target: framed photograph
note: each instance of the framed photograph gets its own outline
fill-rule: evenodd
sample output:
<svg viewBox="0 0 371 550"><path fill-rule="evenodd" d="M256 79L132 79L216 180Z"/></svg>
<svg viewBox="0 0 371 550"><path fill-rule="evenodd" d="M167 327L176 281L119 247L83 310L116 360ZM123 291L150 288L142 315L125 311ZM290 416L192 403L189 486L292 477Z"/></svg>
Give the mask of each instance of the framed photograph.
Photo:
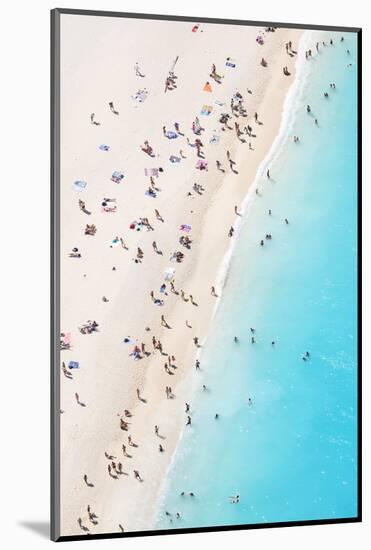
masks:
<svg viewBox="0 0 371 550"><path fill-rule="evenodd" d="M58 541L361 521L361 314L360 295L361 161L361 29L350 28L60 9L51 12L52 300L52 449L52 539Z"/></svg>

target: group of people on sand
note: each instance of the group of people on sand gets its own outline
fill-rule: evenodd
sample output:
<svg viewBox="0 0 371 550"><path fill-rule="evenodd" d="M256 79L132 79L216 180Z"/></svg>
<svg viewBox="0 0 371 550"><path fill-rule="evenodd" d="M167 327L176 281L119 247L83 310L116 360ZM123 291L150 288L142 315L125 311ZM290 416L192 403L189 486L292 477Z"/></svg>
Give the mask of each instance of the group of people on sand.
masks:
<svg viewBox="0 0 371 550"><path fill-rule="evenodd" d="M115 480L129 476L140 483L145 482L138 468L127 468L130 459L135 467L135 459L139 454L138 445L128 433L135 429L134 415L126 408L120 418L118 428L126 439L122 446L123 463L115 456L105 451L106 471L109 477ZM231 131L238 145L247 143L243 136L257 138L253 125L257 128L263 125L257 112L250 114L251 120L243 127L236 119L247 119L249 115L244 97L239 90L235 90L227 107L217 117L221 134ZM183 289L176 288L174 279L159 282L159 296L155 296L155 291L150 291L150 297L153 304L162 308L158 314L158 327L166 342L166 333L178 324L169 314L175 301L187 302L197 308L198 304L192 294L186 295ZM143 338L134 339L128 338L123 341L128 344L135 343L128 354L136 361L155 356L164 356L163 369L159 375L161 382L168 380L167 376L174 376L182 370L176 362L175 356L167 350L161 340L152 333L152 348L149 352ZM184 139L199 161L206 161L207 143L212 143L206 139L207 132L201 123L199 117L195 116L188 127L193 135L191 140L177 121L173 123L174 130L163 124L162 135L170 141ZM194 237L189 234L183 234L176 238L183 250L167 251L158 245L160 238L151 240L151 246L154 253L178 264L185 262L186 266L184 272L188 272L192 264L191 252L194 246ZM145 216L134 222L129 228L138 231L144 228L161 236L162 224L169 229L159 210L154 208L157 225L152 223ZM237 150L231 148L224 151L225 159L221 157L215 161L217 171L225 174L227 165L231 173L238 175L234 158ZM149 185L146 193L151 197L157 197L160 189L154 178L159 178L164 169L158 168L149 175ZM177 91L178 79L174 71L177 59L166 76L164 93ZM218 90L222 90L225 75L221 74L213 62L208 78L217 84ZM196 181L187 195L201 200L206 191L206 187ZM149 139L145 139L140 147L141 151L152 159L156 157L155 149ZM97 332L99 326L96 321L88 321L78 329L85 335ZM188 337L196 349L201 347L199 336L193 334L193 324L185 320L186 327L191 330ZM140 265L147 254L145 245L136 246L135 263ZM191 406L186 402L185 415L185 423L188 428L193 429ZM177 402L172 386L165 384L164 389L165 399ZM93 222L85 226L85 235L92 236L96 235L97 227ZM87 512L91 525L98 523L98 517L89 506ZM156 440L153 447L162 454L166 452L165 444ZM78 205L81 212L86 215L91 215L84 201L80 199ZM291 57L297 54L290 40L285 46L286 51ZM147 403L147 399L142 396L141 389L136 388L137 403ZM145 75L137 62L134 67L136 77L143 79ZM173 513L165 511L169 520L182 518L179 512ZM229 497L230 504L237 504L241 501L238 493ZM117 241L125 251L129 249L122 237L116 236ZM82 257L79 249L75 247L69 255L73 258ZM165 435L161 435L157 423L154 428L154 437L164 439ZM84 532L89 530L80 516L77 523ZM86 474L82 477L88 489L94 486ZM235 235L234 225L229 225L227 234L230 239ZM215 285L211 287L210 294L212 298L219 298ZM91 119L92 128L100 125L92 112ZM108 106L114 115L120 115L111 101ZM273 236L268 232L260 242L261 246ZM251 329L251 344L256 344L255 329ZM201 371L201 364L198 357L195 362L195 371ZM195 498L194 492L182 492L181 496ZM310 354L307 350L302 357L303 362L310 360ZM283 74L289 77L290 73L288 66L283 66ZM268 67L268 61L262 57L260 64L264 67ZM104 199L106 208L110 207L112 199ZM304 53L307 59L312 57L312 49ZM237 206L234 206L234 216L241 216ZM207 80L206 92L211 92L211 83ZM207 395L209 387L202 383L202 389ZM84 406L77 393L75 397L78 404ZM69 372L64 364L64 374L68 377ZM180 159L187 158L181 149ZM215 413L215 420L220 419L220 413ZM299 137L294 135L294 142L298 143ZM331 83L330 89L335 89L335 84ZM236 335L233 340L238 343L239 339ZM128 453L127 448L131 448L133 454ZM248 404L252 407L252 401L250 397ZM268 168L267 179L271 179ZM107 298L103 297L103 302L109 302ZM119 524L120 532L125 529ZM152 331L147 325L146 332ZM310 105L306 110L311 113ZM249 142L249 149L254 150ZM285 224L289 223L285 217Z"/></svg>

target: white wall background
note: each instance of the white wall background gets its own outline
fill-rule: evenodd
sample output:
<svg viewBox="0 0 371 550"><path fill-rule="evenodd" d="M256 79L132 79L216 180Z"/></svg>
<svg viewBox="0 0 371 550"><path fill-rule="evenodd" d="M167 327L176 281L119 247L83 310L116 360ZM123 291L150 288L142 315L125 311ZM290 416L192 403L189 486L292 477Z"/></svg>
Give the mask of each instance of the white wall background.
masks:
<svg viewBox="0 0 371 550"><path fill-rule="evenodd" d="M48 0L10 2L1 7L0 24L0 96L0 192L4 204L0 212L1 261L0 312L1 326L0 385L0 530L0 545L8 550L15 548L40 549L53 544L47 539L49 510L49 177L49 9L61 7L263 20L333 25L362 26L364 31L364 121L371 121L370 104L370 18L367 1L359 0L345 2L326 0L311 0L305 3L297 0L264 0L253 3L242 0L233 2L161 0L114 1L81 0L77 3L61 1L57 4ZM225 546L281 549L338 548L367 548L366 537L371 538L370 517L370 450L369 429L370 407L368 391L371 387L368 365L370 354L370 314L367 307L370 303L370 248L366 249L371 230L370 217L369 164L366 157L364 163L364 306L364 410L365 416L364 445L364 524L356 524L163 537L70 543L70 547L124 546L130 550L148 548L152 550L172 548L183 550L191 545L195 548L209 546L218 549ZM370 155L370 124L365 122L364 141L365 157Z"/></svg>

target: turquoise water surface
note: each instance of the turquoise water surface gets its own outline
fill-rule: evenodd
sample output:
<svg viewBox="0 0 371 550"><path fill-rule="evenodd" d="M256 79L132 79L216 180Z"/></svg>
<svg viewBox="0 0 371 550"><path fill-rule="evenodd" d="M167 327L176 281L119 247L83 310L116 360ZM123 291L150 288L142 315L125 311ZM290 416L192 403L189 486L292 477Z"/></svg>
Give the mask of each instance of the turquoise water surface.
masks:
<svg viewBox="0 0 371 550"><path fill-rule="evenodd" d="M271 180L262 177L258 184L262 196L254 196L242 223L226 279L222 298L200 358L202 370L194 373L194 394L192 398L192 426L184 432L164 487L156 528L165 529L355 517L357 513L357 200L357 112L356 35L348 33L340 43L340 34L333 32L334 46L321 47L321 53L311 61L309 75L298 94L288 138L269 164ZM240 503L231 504L229 496L240 494ZM268 232L273 240L258 245ZM251 343L250 327L255 328L255 344ZM181 496L181 491L194 492L195 497ZM308 361L301 359L306 350L311 353ZM316 33L323 39L328 41L329 33ZM300 136L300 144L293 143L292 135ZM336 90L330 89L329 82L336 82ZM306 112L306 104L311 106L312 114Z"/></svg>

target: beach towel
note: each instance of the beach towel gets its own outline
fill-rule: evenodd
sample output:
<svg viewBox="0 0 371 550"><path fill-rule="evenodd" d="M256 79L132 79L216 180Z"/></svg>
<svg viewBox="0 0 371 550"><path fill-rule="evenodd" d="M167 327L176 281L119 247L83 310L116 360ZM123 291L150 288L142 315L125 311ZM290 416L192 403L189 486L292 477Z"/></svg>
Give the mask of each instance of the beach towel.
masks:
<svg viewBox="0 0 371 550"><path fill-rule="evenodd" d="M181 160L181 158L173 155L172 154L169 158L170 162L175 163L179 163Z"/></svg>
<svg viewBox="0 0 371 550"><path fill-rule="evenodd" d="M213 135L210 139L209 142L211 144L218 144L220 139L220 137L218 135L214 134Z"/></svg>
<svg viewBox="0 0 371 550"><path fill-rule="evenodd" d="M203 88L203 91L208 92L212 92L212 90L211 86L209 82L206 82Z"/></svg>
<svg viewBox="0 0 371 550"><path fill-rule="evenodd" d="M179 229L182 231L188 232L187 233L191 231L191 226L187 224L182 224Z"/></svg>
<svg viewBox="0 0 371 550"><path fill-rule="evenodd" d="M172 131L167 131L166 133L166 137L169 139L175 139L179 136L178 135L176 132Z"/></svg>
<svg viewBox="0 0 371 550"><path fill-rule="evenodd" d="M112 181L116 183L120 183L124 177L124 175L123 173L118 171L115 171L112 173L111 180Z"/></svg>
<svg viewBox="0 0 371 550"><path fill-rule="evenodd" d="M144 168L145 176L151 176L158 177L158 169L156 168Z"/></svg>
<svg viewBox="0 0 371 550"><path fill-rule="evenodd" d="M111 247L115 247L119 246L120 242L119 238L114 238L111 242Z"/></svg>
<svg viewBox="0 0 371 550"><path fill-rule="evenodd" d="M212 106L208 105L203 105L202 109L200 113L202 115L208 116L212 112L213 108Z"/></svg>
<svg viewBox="0 0 371 550"><path fill-rule="evenodd" d="M87 182L83 181L76 181L73 183L74 189L78 191L82 191L87 186Z"/></svg>
<svg viewBox="0 0 371 550"><path fill-rule="evenodd" d="M75 369L79 368L79 362L75 361L71 361L73 360L69 361L68 366L69 369Z"/></svg>
<svg viewBox="0 0 371 550"><path fill-rule="evenodd" d="M131 96L133 100L139 102L139 103L144 102L148 95L148 91L145 89L141 90L138 90L135 94Z"/></svg>
<svg viewBox="0 0 371 550"><path fill-rule="evenodd" d="M228 57L226 60L225 66L226 65L228 67L235 68L236 66L235 61L232 59Z"/></svg>
<svg viewBox="0 0 371 550"><path fill-rule="evenodd" d="M220 107L224 106L225 104L225 102L221 102L220 100L216 100L215 99L214 104Z"/></svg>
<svg viewBox="0 0 371 550"><path fill-rule="evenodd" d="M100 150L105 151L109 151L110 147L109 146L105 144L101 144L99 147Z"/></svg>
<svg viewBox="0 0 371 550"><path fill-rule="evenodd" d="M197 24L192 27L192 31L193 33L197 32L198 28L199 30L199 25Z"/></svg>

